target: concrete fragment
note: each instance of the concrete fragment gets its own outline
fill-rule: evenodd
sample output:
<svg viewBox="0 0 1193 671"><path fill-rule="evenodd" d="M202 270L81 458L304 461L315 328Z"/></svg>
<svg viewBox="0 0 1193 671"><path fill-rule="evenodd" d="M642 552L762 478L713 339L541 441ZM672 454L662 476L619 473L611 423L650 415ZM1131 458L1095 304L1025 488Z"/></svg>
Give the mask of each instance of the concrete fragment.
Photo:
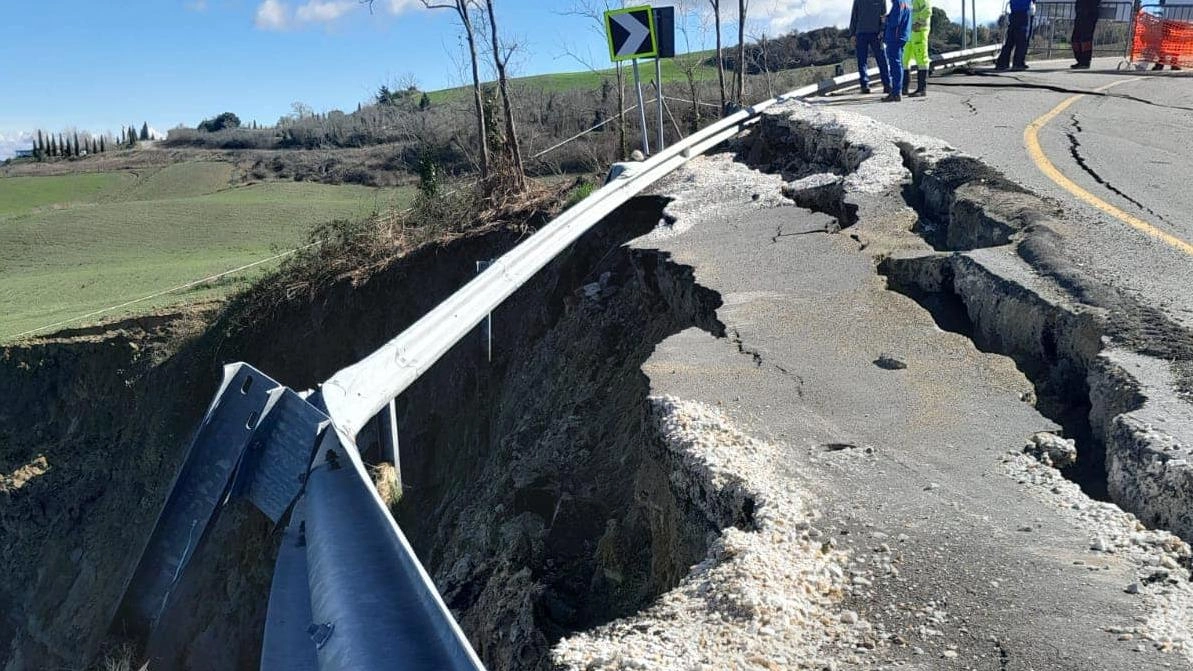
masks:
<svg viewBox="0 0 1193 671"><path fill-rule="evenodd" d="M1078 454L1075 440L1065 439L1051 432L1038 432L1030 437L1023 451L1046 465L1058 468L1065 468L1076 463Z"/></svg>

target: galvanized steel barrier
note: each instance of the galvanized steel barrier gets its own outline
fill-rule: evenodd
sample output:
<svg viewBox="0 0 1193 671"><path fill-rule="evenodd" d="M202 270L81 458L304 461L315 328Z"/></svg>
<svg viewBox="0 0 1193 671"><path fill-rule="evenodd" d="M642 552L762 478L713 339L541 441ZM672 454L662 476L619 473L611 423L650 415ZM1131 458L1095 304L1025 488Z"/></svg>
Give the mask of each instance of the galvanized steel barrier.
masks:
<svg viewBox="0 0 1193 671"><path fill-rule="evenodd" d="M500 304L553 259L614 210L685 163L750 127L764 110L786 101L857 87L856 73L798 89L736 112L643 162L639 169L599 189L516 247L386 345L356 364L337 372L315 392L298 394L244 363L227 365L223 383L195 435L126 592L121 617L132 629L148 635L158 624L190 560L224 505L234 497L245 497L277 523L289 517L277 557L265 629L261 666L263 670L369 671L389 668L475 670L483 667L373 485L354 441L362 429ZM937 58L934 69L991 61L998 46L955 51Z"/></svg>

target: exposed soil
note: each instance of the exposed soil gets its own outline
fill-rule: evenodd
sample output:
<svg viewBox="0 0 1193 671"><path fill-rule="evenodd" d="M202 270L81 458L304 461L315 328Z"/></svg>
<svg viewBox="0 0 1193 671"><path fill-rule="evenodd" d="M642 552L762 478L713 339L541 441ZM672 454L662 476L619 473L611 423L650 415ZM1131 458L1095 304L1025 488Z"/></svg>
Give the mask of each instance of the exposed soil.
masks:
<svg viewBox="0 0 1193 671"><path fill-rule="evenodd" d="M721 527L671 488L672 459L649 427L646 378L639 369L658 341L693 324L720 335L723 329L713 316L720 299L695 285L689 271L656 254L629 251L621 245L658 224L665 201L645 198L626 205L535 278L494 314L494 356L488 364L479 334L462 342L399 400L404 492L400 522L490 669L546 667L548 646L566 633L630 613L673 586L703 557L709 536ZM262 310L258 295L227 306L209 327L164 317L125 323L117 333L86 328L45 342L0 349L0 388L10 400L0 423L0 451L5 475L1 515L7 572L0 578L1 644L7 669L43 668L46 664L82 667L129 635L113 616L191 433L216 387L222 363L246 359L296 389L306 389L384 343L475 275L475 262L496 257L520 241L520 230L494 229L441 246L424 247L362 282L346 280ZM241 501L225 509L196 554L155 637L132 640L161 668L221 669L256 667L279 528Z"/></svg>

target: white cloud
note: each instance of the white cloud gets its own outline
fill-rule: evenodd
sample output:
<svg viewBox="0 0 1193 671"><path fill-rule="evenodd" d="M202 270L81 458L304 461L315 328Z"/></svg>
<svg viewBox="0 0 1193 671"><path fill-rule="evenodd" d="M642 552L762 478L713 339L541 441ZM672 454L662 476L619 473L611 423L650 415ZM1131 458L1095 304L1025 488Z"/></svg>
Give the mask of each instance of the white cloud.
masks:
<svg viewBox="0 0 1193 671"><path fill-rule="evenodd" d="M398 15L412 8L419 8L423 6L420 0L386 0L385 5L388 12L393 15Z"/></svg>
<svg viewBox="0 0 1193 671"><path fill-rule="evenodd" d="M256 10L255 24L259 29L279 31L293 29L313 25L329 25L362 6L359 0L306 0L293 9L285 0L263 0ZM419 0L378 0L378 4L389 14L396 15L409 9L423 6Z"/></svg>
<svg viewBox="0 0 1193 671"><path fill-rule="evenodd" d="M852 4L851 0L750 0L748 7L749 23L773 35L786 33L792 30L808 30L830 25L848 27ZM979 23L984 23L995 20L1002 10L1003 0L975 0ZM961 2L965 1L967 12L974 0L933 0L932 4L945 10L953 21L959 22L961 15ZM728 24L737 20L737 3L723 0L722 18ZM391 0L396 2L405 0Z"/></svg>
<svg viewBox="0 0 1193 671"><path fill-rule="evenodd" d="M34 134L27 132L4 134L0 133L0 162L13 157L17 149L31 149L33 144Z"/></svg>
<svg viewBox="0 0 1193 671"><path fill-rule="evenodd" d="M288 6L278 0L264 0L257 9L255 16L255 24L257 28L264 30L272 30L276 31L288 29L290 23L289 10Z"/></svg>
<svg viewBox="0 0 1193 671"><path fill-rule="evenodd" d="M299 7L296 12L296 18L303 22L328 23L336 20L359 6L357 0L311 0L305 4Z"/></svg>

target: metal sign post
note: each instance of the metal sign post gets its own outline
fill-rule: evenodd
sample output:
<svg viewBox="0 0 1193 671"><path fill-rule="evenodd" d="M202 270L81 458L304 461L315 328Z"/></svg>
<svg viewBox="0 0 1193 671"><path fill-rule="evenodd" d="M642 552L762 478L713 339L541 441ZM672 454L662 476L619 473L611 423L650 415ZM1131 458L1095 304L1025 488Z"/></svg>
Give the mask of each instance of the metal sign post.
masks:
<svg viewBox="0 0 1193 671"><path fill-rule="evenodd" d="M657 99L658 133L657 147L661 152L665 147L664 116L664 97L662 85L662 78L661 59L657 58L655 60Z"/></svg>
<svg viewBox="0 0 1193 671"><path fill-rule="evenodd" d="M649 140L638 58L656 58L658 54L658 43L655 31L654 11L648 5L615 10L605 12L605 21L611 58L613 62L631 61L634 76L642 134L642 144L644 153L649 155Z"/></svg>
<svg viewBox="0 0 1193 671"><path fill-rule="evenodd" d="M655 61L656 77L658 125L658 140L657 147L659 151L665 149L665 101L663 89L661 60L665 58L673 58L675 54L675 12L674 7L658 7L653 9L654 32L657 50Z"/></svg>
<svg viewBox="0 0 1193 671"><path fill-rule="evenodd" d="M976 8L976 0L971 0L971 17L973 32L971 43L971 46L975 48L979 46L977 17Z"/></svg>
<svg viewBox="0 0 1193 671"><path fill-rule="evenodd" d="M645 106L641 83L639 67L637 59L632 59L632 67L635 84L635 89L638 102L637 106L639 112L642 136L642 150L645 155L650 156L649 139L649 134L646 117Z"/></svg>
<svg viewBox="0 0 1193 671"><path fill-rule="evenodd" d="M962 0L961 5L961 24L962 28L961 35L961 47L963 51L967 48L967 32L966 27L968 23L967 18L966 1Z"/></svg>

